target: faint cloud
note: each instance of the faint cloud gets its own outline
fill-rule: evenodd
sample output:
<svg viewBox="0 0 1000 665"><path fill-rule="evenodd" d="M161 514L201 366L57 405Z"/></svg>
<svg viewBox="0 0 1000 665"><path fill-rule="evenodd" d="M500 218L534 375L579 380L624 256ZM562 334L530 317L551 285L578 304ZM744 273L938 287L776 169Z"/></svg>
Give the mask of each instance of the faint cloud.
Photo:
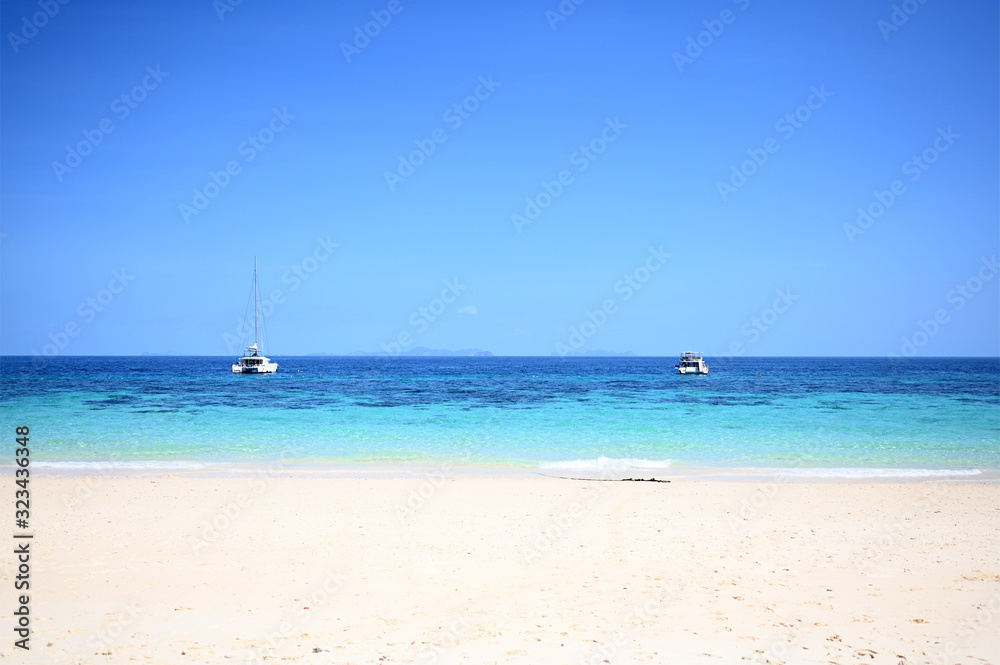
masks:
<svg viewBox="0 0 1000 665"><path fill-rule="evenodd" d="M462 314L467 314L474 315L478 313L478 308L473 305L469 305L457 310L457 313Z"/></svg>

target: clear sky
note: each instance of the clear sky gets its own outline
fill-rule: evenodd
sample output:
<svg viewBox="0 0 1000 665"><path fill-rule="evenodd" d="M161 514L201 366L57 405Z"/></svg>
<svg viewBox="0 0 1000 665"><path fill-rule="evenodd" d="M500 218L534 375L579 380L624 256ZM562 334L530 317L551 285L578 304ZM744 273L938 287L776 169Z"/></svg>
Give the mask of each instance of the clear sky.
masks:
<svg viewBox="0 0 1000 665"><path fill-rule="evenodd" d="M246 304L256 254L264 296L281 291L267 321L271 355L376 351L402 336L409 346L487 349L499 355L548 355L558 351L598 349L673 356L685 349L753 355L996 355L1000 349L1000 275L998 271L998 11L997 2L895 2L855 1L812 3L749 0L684 3L637 1L460 2L417 0L346 2L181 2L5 1L0 6L0 353L125 354L148 352L224 355Z"/></svg>

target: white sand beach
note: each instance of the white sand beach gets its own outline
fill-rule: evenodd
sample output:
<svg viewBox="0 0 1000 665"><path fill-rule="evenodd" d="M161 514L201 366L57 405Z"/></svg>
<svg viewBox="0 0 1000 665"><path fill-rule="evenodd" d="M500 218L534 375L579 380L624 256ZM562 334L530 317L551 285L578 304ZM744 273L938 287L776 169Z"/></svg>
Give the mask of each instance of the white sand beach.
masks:
<svg viewBox="0 0 1000 665"><path fill-rule="evenodd" d="M988 481L830 482L720 481L677 478L671 483L591 482L545 478L448 476L380 478L311 477L263 470L240 477L144 475L34 476L30 654L14 650L9 631L1 652L19 662L106 663L567 663L1000 663L1000 485ZM15 564L8 553L2 571L10 605Z"/></svg>

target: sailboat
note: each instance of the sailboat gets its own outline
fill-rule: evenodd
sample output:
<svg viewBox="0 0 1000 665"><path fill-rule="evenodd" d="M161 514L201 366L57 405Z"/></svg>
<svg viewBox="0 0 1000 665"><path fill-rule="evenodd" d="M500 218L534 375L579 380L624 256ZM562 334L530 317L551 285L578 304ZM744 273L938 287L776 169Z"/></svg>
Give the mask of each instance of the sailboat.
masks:
<svg viewBox="0 0 1000 665"><path fill-rule="evenodd" d="M254 307L254 335L253 344L247 346L245 354L237 360L237 364L232 365L232 371L237 374L256 373L275 373L279 365L263 355L263 346L261 338L263 331L263 319L259 316L260 298L257 274L257 259L255 255L254 262L254 274L251 295Z"/></svg>

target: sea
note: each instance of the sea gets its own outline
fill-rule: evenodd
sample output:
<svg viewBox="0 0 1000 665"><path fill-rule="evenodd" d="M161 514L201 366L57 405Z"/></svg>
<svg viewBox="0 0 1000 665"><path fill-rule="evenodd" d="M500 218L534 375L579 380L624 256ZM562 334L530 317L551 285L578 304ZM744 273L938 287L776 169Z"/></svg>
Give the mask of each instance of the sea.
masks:
<svg viewBox="0 0 1000 665"><path fill-rule="evenodd" d="M706 376L677 375L674 357L271 357L281 366L275 375L233 375L231 357L5 357L0 358L0 433L12 445L16 426L30 426L32 465L57 469L100 467L183 469L280 461L320 469L431 464L453 468L530 469L567 475L601 471L652 475L694 469L780 470L805 476L890 477L975 476L1000 470L1000 358L844 358L770 357L706 358L712 372Z"/></svg>

